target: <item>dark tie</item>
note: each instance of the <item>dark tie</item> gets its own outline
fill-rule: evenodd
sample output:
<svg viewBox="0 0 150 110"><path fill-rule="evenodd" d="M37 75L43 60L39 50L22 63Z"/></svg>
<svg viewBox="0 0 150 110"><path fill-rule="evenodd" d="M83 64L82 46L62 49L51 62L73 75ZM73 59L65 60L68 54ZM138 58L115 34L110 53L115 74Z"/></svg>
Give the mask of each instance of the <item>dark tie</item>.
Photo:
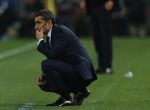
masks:
<svg viewBox="0 0 150 110"><path fill-rule="evenodd" d="M46 42L50 47L50 40L49 42L50 38L48 37L46 37Z"/></svg>

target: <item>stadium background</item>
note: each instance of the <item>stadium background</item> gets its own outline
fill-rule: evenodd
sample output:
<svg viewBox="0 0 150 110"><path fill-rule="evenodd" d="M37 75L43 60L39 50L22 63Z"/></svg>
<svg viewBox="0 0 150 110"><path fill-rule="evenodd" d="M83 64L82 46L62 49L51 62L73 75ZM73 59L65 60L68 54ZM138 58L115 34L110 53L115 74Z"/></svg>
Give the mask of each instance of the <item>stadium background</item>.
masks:
<svg viewBox="0 0 150 110"><path fill-rule="evenodd" d="M85 11L81 10L80 9L80 3L78 3L82 0L0 0L0 16L1 24L4 28L0 28L0 39L5 40L12 36L19 37L28 37L28 38L32 37L34 32L33 28L34 26L33 22L34 14L38 11L44 8L52 10L56 15L57 21L57 23L60 23L65 25L71 28L79 37L84 36L89 36L91 31L88 16L87 16ZM119 0L121 8L113 12L112 16L113 28L113 34L116 36L120 36L141 37L145 37L150 34L149 29L150 31L150 1L148 0Z"/></svg>
<svg viewBox="0 0 150 110"><path fill-rule="evenodd" d="M40 90L36 83L37 77L41 74L40 63L45 57L36 51L36 43L37 41L34 37L33 32L29 29L32 33L27 33L27 35L20 33L20 28L22 23L20 23L20 18L16 20L12 20L13 16L2 19L5 15L3 15L4 10L8 6L5 2L2 6L1 3L4 1L9 1L11 5L10 9L12 10L17 8L17 15L24 17L29 17L29 13L27 13L24 9L25 2L28 0L0 0L0 34L1 38L0 43L0 110L51 110L49 109L57 110L61 109L62 110L149 110L150 106L150 79L149 59L150 53L150 39L149 35L150 19L150 0L145 0L146 6L146 10L144 14L146 19L146 23L142 25L146 26L146 35L142 36L131 35L128 31L127 33L124 28L128 29L129 23L124 21L126 16L120 18L116 18L116 14L114 14L114 23L119 23L119 27L122 28L124 23L123 32L113 25L114 29L113 48L113 64L114 74L110 75L104 75L98 76L98 80L88 87L92 94L84 101L83 105L79 106L74 106L59 108L61 107L46 107L45 105L53 102L57 99L58 95L51 93L46 93ZM65 19L57 20L71 27L79 36L81 41L86 48L92 60L95 67L96 68L97 63L96 59L96 55L93 43L89 33L90 33L89 29L88 18L85 13L80 11L78 7L78 0L66 0L66 2L62 2L62 0L58 0L56 5L54 0L40 0L45 5L42 5L46 8L52 9L54 13L59 17L58 6L63 6L59 9L63 9L67 7L68 12L63 14L60 18L65 18L66 21L63 20ZM132 73L132 77L127 77L128 73ZM33 17L31 13L31 22L33 22ZM13 4L13 2L17 1L17 5ZM30 28L33 28L33 24L32 24ZM33 10L31 5L31 12ZM25 31L30 27L24 29ZM69 11L71 6L71 12ZM23 22L26 18L23 18ZM82 27L79 31L79 27ZM33 0L29 0L31 2ZM64 3L63 5L60 3ZM133 1L135 0L128 0Z"/></svg>

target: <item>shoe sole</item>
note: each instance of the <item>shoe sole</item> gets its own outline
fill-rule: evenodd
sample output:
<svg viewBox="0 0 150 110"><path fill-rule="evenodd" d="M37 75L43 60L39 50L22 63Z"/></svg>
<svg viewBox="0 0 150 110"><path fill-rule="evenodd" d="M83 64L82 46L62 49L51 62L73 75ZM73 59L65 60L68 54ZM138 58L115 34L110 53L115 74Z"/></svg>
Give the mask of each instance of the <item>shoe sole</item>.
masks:
<svg viewBox="0 0 150 110"><path fill-rule="evenodd" d="M73 103L70 101L65 101L65 102L57 106L59 106L59 107L72 105Z"/></svg>

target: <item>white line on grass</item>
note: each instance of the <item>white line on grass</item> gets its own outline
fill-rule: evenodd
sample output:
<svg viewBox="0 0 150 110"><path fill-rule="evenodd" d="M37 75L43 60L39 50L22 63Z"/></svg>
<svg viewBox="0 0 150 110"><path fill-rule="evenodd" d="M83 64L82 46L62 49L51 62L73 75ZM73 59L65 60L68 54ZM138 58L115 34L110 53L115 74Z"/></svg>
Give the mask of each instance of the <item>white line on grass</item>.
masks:
<svg viewBox="0 0 150 110"><path fill-rule="evenodd" d="M25 52L34 48L35 44L35 43L32 42L32 43L27 44L18 48L15 48L11 50L9 50L0 54L0 60L1 60L8 57L13 56L17 54Z"/></svg>
<svg viewBox="0 0 150 110"><path fill-rule="evenodd" d="M19 108L18 106L17 110L31 110L32 109L34 105L37 105L34 103L26 103L22 104Z"/></svg>

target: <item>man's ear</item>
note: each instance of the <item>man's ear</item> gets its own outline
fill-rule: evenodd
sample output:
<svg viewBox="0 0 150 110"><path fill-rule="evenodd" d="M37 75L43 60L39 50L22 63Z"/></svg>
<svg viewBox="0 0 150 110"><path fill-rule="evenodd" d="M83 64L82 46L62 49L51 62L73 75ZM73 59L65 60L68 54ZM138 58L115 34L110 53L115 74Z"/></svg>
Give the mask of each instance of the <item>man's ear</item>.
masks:
<svg viewBox="0 0 150 110"><path fill-rule="evenodd" d="M48 28L49 30L52 26L52 21L50 20L49 19L46 23L47 30Z"/></svg>
<svg viewBox="0 0 150 110"><path fill-rule="evenodd" d="M48 25L52 25L52 21L50 20L47 21Z"/></svg>

